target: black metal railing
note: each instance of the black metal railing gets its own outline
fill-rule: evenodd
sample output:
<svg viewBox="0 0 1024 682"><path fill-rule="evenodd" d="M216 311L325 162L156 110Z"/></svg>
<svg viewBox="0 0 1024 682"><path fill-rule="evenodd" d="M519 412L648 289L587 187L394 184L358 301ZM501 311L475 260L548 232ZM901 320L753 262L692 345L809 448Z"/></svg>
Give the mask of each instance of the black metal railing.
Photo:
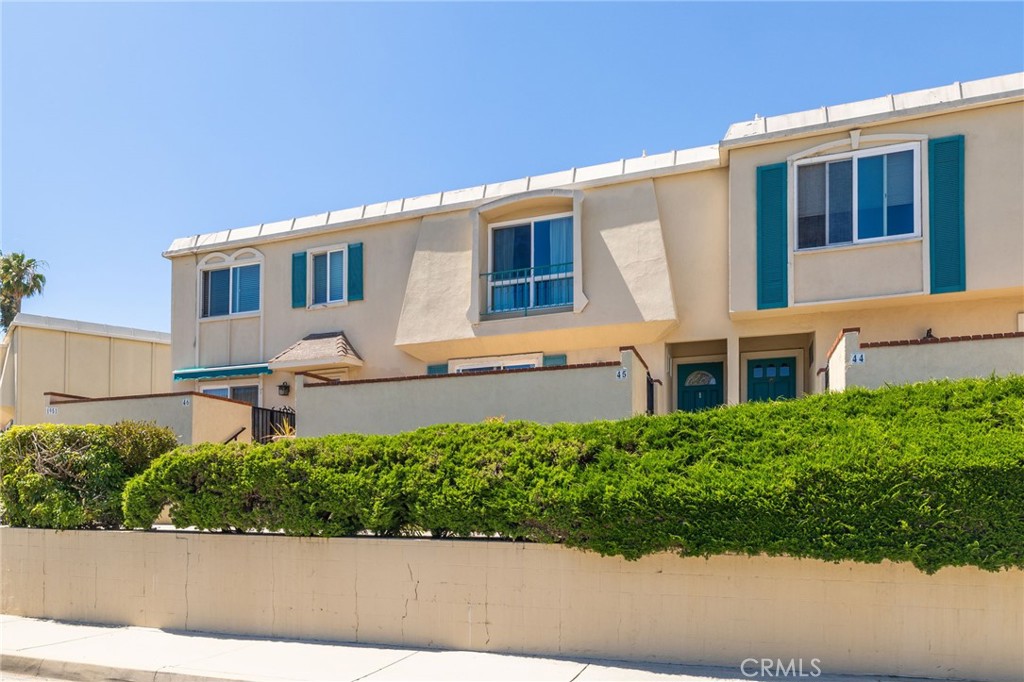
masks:
<svg viewBox="0 0 1024 682"><path fill-rule="evenodd" d="M265 408L252 406L252 442L265 443L271 442L275 436L291 436L295 434L296 420L296 414L294 410L288 407L278 408Z"/></svg>
<svg viewBox="0 0 1024 682"><path fill-rule="evenodd" d="M522 312L525 316L531 311L573 305L573 263L566 263L485 273L481 275L486 285L487 304L486 313Z"/></svg>

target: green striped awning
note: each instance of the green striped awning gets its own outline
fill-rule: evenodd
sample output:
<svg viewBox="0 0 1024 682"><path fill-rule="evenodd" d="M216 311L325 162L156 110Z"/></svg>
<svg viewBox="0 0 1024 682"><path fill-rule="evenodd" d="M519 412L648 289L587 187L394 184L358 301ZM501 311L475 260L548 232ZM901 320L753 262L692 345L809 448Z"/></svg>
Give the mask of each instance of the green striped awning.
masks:
<svg viewBox="0 0 1024 682"><path fill-rule="evenodd" d="M257 364L239 365L216 367L192 368L173 371L174 381L199 380L223 378L256 376L273 373L266 362Z"/></svg>

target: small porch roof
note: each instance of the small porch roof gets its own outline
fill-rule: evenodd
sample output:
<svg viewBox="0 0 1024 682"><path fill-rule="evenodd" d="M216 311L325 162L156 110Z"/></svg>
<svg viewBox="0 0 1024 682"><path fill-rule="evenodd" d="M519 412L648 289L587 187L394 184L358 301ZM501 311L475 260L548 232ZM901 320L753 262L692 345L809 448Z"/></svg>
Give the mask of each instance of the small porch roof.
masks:
<svg viewBox="0 0 1024 682"><path fill-rule="evenodd" d="M285 370L294 372L341 367L357 367L363 365L363 361L341 330L331 332L312 334L306 336L269 361L270 370Z"/></svg>

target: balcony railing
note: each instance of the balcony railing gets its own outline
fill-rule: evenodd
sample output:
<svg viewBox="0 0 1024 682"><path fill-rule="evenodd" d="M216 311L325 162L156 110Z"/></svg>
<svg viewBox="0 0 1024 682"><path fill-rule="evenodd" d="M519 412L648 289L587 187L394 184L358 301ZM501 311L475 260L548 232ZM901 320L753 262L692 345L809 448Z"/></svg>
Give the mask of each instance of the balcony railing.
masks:
<svg viewBox="0 0 1024 682"><path fill-rule="evenodd" d="M518 312L526 315L534 311L569 306L573 305L573 263L566 263L486 273L481 275L487 285L487 313L492 314Z"/></svg>

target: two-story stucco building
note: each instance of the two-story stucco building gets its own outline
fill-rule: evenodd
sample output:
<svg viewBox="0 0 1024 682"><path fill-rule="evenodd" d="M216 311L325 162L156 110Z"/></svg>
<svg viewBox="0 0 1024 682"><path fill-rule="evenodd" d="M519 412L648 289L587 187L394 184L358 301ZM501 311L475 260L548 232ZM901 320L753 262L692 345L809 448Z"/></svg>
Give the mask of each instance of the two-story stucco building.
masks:
<svg viewBox="0 0 1024 682"><path fill-rule="evenodd" d="M262 405L296 408L300 434L353 431L388 432L444 421L476 421L491 416L549 421L615 417L809 394L842 387L1024 370L1024 73L733 124L718 144L174 240L165 255L173 265L172 362L178 387Z"/></svg>

